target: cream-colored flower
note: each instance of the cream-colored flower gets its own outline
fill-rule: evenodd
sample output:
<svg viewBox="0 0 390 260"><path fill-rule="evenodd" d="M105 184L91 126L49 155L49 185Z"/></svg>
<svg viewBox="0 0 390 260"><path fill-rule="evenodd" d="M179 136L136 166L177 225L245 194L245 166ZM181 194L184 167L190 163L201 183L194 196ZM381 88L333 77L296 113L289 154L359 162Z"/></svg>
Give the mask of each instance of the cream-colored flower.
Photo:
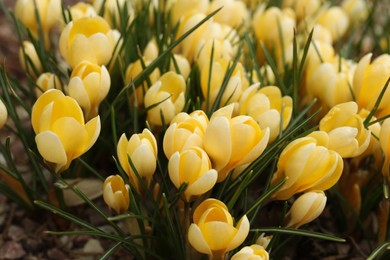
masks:
<svg viewBox="0 0 390 260"><path fill-rule="evenodd" d="M33 106L31 120L33 129L36 134L35 140L39 152L48 164L54 167L55 172L59 172L67 169L72 161L90 149L97 139L99 135L101 126L99 115L86 123L81 109L77 101L70 97L66 96L59 90L51 89L42 94L37 100Z"/></svg>
<svg viewBox="0 0 390 260"><path fill-rule="evenodd" d="M287 227L299 228L299 227L312 221L318 217L323 211L325 207L327 199L323 191L311 191L305 193L295 200L292 206L287 214L287 218L290 221L287 223Z"/></svg>
<svg viewBox="0 0 390 260"><path fill-rule="evenodd" d="M210 107L214 104L220 91L225 78L226 73L231 65L230 61L226 59L222 59L218 60L214 60L211 64L209 62L201 71L201 85L202 93L206 101ZM228 81L221 98L219 105L219 107L225 106L229 104L237 103L240 97L243 90L247 88L249 84L246 78L244 68L241 63L238 62L231 75ZM210 66L212 67L210 72Z"/></svg>
<svg viewBox="0 0 390 260"><path fill-rule="evenodd" d="M198 147L191 147L184 150L175 152L169 159L168 168L169 176L176 189L186 182L187 186L184 192L184 199L188 202L212 189L217 181L218 174L216 170L212 168L210 160L206 152Z"/></svg>
<svg viewBox="0 0 390 260"><path fill-rule="evenodd" d="M77 100L77 101L83 109L86 118L88 119L94 117L98 114L98 108L100 104L107 95L109 91L111 83L110 75L105 66L99 66L93 63L87 61L83 61L77 65L72 72L69 82L68 87L68 92L70 96Z"/></svg>
<svg viewBox="0 0 390 260"><path fill-rule="evenodd" d="M333 42L335 42L343 36L346 32L348 28L349 24L349 19L347 15L341 7L337 6L333 6L329 8L324 10L319 15L316 22L321 25L328 29L331 33Z"/></svg>
<svg viewBox="0 0 390 260"><path fill-rule="evenodd" d="M223 7L213 18L216 22L228 25L234 28L241 26L247 21L249 13L246 6L242 1L232 0L215 0L210 3L209 12L210 13L216 10L221 7Z"/></svg>
<svg viewBox="0 0 390 260"><path fill-rule="evenodd" d="M306 84L306 88L312 95L316 97L324 104L329 108L341 103L352 101L352 92L351 88L352 80L352 76L354 71L353 67L351 73L349 70L339 71L336 65L328 62L324 62L314 71Z"/></svg>
<svg viewBox="0 0 390 260"><path fill-rule="evenodd" d="M209 1L207 0L171 0L167 2L171 2L170 3L166 5L168 6L171 12L171 16L172 24L174 25L179 22L181 18L190 12L197 12L201 13L206 14L209 8Z"/></svg>
<svg viewBox="0 0 390 260"><path fill-rule="evenodd" d="M107 22L102 17L97 16L95 17L86 17L73 21L66 25L60 36L59 45L60 52L68 64L73 68L77 66L81 61L85 60L100 65L107 65L113 55L113 51L118 39L118 35L112 30Z"/></svg>
<svg viewBox="0 0 390 260"><path fill-rule="evenodd" d="M133 7L131 1L121 0L93 0L93 6L98 14L102 9L103 11L103 15L104 19L108 22L111 27L119 28L120 22L120 18L121 12L123 13L124 12L128 15L129 19L128 24L132 22L135 15ZM123 9L128 8L125 10ZM104 3L104 8L103 6Z"/></svg>
<svg viewBox="0 0 390 260"><path fill-rule="evenodd" d="M170 66L170 70L182 75L183 76L186 81L191 71L191 66L187 58L182 55L178 54L174 54L172 60L171 58Z"/></svg>
<svg viewBox="0 0 390 260"><path fill-rule="evenodd" d="M240 100L240 114L251 116L260 125L261 129L265 129L268 127L270 130L270 135L269 142L272 142L278 137L281 127L283 131L288 125L290 121L292 113L292 98L288 96L282 97L280 89L275 86L268 86L261 88L259 82L251 86L242 93Z"/></svg>
<svg viewBox="0 0 390 260"><path fill-rule="evenodd" d="M145 106L147 110L147 118L149 123L153 125L160 126L164 124L169 124L172 119L176 115L181 112L184 107L185 103L185 96L186 84L182 75L176 73L172 71L169 71L161 76L158 81L149 88L146 93L144 99Z"/></svg>
<svg viewBox="0 0 390 260"><path fill-rule="evenodd" d="M56 89L60 90L62 89L62 85L60 80L57 75L54 74L49 72L47 72L42 74L38 77L38 78L36 82L37 87L35 90L36 96L38 97L44 93L46 91L50 89Z"/></svg>
<svg viewBox="0 0 390 260"><path fill-rule="evenodd" d="M212 60L232 60L234 56L233 54L234 52L232 45L230 41L226 39L218 39L214 38L208 39L206 39L198 44L194 59L198 65L201 71L205 67L210 63L211 54L213 50L213 55Z"/></svg>
<svg viewBox="0 0 390 260"><path fill-rule="evenodd" d="M298 21L300 21L306 18L309 18L315 14L319 9L321 5L321 0L284 0L283 3L283 8L290 8L294 10Z"/></svg>
<svg viewBox="0 0 390 260"><path fill-rule="evenodd" d="M390 119L388 118L383 121L380 133L379 139L382 150L384 154L384 160L382 169L382 173L389 181L390 179L390 131Z"/></svg>
<svg viewBox="0 0 390 260"><path fill-rule="evenodd" d="M358 104L360 108L364 108L370 111L373 109L376 102L384 86L390 75L390 54L383 54L377 57L370 63L371 58L372 54L370 53L362 58L359 62L355 71L352 87ZM387 115L389 111L390 95L390 87L385 92L377 111L383 116Z"/></svg>
<svg viewBox="0 0 390 260"><path fill-rule="evenodd" d="M42 27L42 30L46 33L54 26L61 21L61 0L17 0L15 7L15 14L22 22L36 37L39 29L38 17L36 17L36 10L37 10L39 16L39 20ZM35 3L37 8L35 9Z"/></svg>
<svg viewBox="0 0 390 260"><path fill-rule="evenodd" d="M107 177L104 183L103 188L103 198L106 204L118 214L125 212L129 208L130 202L129 191L130 187L124 181L120 175L112 175Z"/></svg>
<svg viewBox="0 0 390 260"><path fill-rule="evenodd" d="M81 2L74 4L69 9L72 19L72 21L75 21L82 18L87 17L93 17L98 15L92 5L87 3Z"/></svg>
<svg viewBox="0 0 390 260"><path fill-rule="evenodd" d="M7 109L2 99L0 99L0 130L5 125L7 121L8 115Z"/></svg>
<svg viewBox="0 0 390 260"><path fill-rule="evenodd" d="M132 63L128 65L128 66L125 73L125 83L128 84L132 84L133 80L141 73L142 73L144 69L143 65L148 66L151 62L151 60L147 59L146 59L142 61L141 60L140 58ZM133 91L130 99L133 104L137 103L138 106L142 106L144 103L144 98L145 94L148 89L148 84L147 80L145 80L139 85L135 86L136 95L135 96ZM156 67L148 76L151 84L154 85L160 77L160 70Z"/></svg>
<svg viewBox="0 0 390 260"><path fill-rule="evenodd" d="M319 129L328 133L329 139L328 148L337 152L344 158L354 157L363 153L367 148L369 144L371 135L371 131L365 128L362 117L358 113L358 105L352 101L350 102L342 103L335 106L324 116L319 125Z"/></svg>
<svg viewBox="0 0 390 260"><path fill-rule="evenodd" d="M284 184L279 188L273 196L275 200L287 200L297 193L313 190L327 190L337 183L341 175L343 168L343 158L336 152L327 148L329 141L328 134L322 131L316 131L307 136L296 139L287 145L283 150L279 158L277 166L279 168L272 178L271 185L274 186L286 177L288 178Z"/></svg>
<svg viewBox="0 0 390 260"><path fill-rule="evenodd" d="M232 256L231 260L267 260L269 259L269 255L265 248L259 245L256 244L252 244L254 245L244 247L242 249Z"/></svg>
<svg viewBox="0 0 390 260"><path fill-rule="evenodd" d="M129 176L130 182L136 189L139 193L141 191L139 182L138 178L131 165L129 161L130 159L135 169L140 178L145 180L147 187L149 187L154 173L155 173L157 156L158 153L156 140L154 136L148 129L144 129L142 133L138 134L133 134L129 140L127 140L126 135L123 133L118 142L117 147L117 153L120 165L127 174Z"/></svg>
<svg viewBox="0 0 390 260"><path fill-rule="evenodd" d="M169 159L172 155L174 153L178 151L179 152L192 147L198 147L203 149L204 134L207 126L208 121L207 117L202 110L198 113L202 113L200 121L198 117L193 117L197 112L195 111L189 115L183 112L174 117L170 125L166 131L164 136L163 143L163 147L165 155ZM206 126L204 123L206 120Z"/></svg>
<svg viewBox="0 0 390 260"><path fill-rule="evenodd" d="M231 170L238 166L250 163L260 156L268 144L269 136L269 128L262 130L253 118L248 116L240 116L232 117L233 109L233 105L229 105L218 110L211 117L210 122L205 132L204 143L205 150L211 159L213 164L213 168L218 171L218 182L225 180L230 170Z"/></svg>
<svg viewBox="0 0 390 260"><path fill-rule="evenodd" d="M41 62L34 46L30 41L23 41L22 45L19 50L19 57L20 63L22 67L25 71L29 71L31 75L32 74L34 74L30 72L35 72L35 69L38 74L38 75L43 71Z"/></svg>
<svg viewBox="0 0 390 260"><path fill-rule="evenodd" d="M193 217L193 222L190 226L188 232L188 238L189 242L197 251L208 255L216 259L223 258L226 252L228 252L236 248L244 242L249 232L250 224L245 214L234 227L234 221L225 204L219 200L213 199L206 199L195 209Z"/></svg>

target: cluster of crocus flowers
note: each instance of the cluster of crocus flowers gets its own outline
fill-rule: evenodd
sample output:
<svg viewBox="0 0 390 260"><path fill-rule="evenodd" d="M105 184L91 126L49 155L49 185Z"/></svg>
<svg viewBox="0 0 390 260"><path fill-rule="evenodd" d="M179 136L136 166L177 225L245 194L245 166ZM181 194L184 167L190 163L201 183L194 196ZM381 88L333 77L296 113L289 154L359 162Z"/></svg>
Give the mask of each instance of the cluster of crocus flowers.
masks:
<svg viewBox="0 0 390 260"><path fill-rule="evenodd" d="M223 259L226 253L236 248L244 242L249 232L250 223L245 214L235 225L233 218L224 203L215 199L207 199L200 204L195 210L193 216L193 222L190 226L188 232L188 241L197 251L208 255L211 259Z"/></svg>
<svg viewBox="0 0 390 260"><path fill-rule="evenodd" d="M39 152L44 159L53 169L57 173L67 169L72 161L90 149L97 139L100 132L100 119L98 115L86 123L82 111L76 100L63 94L60 90L52 89L47 91L38 98L32 109L32 114L31 118L32 126L36 135L35 139L37 146Z"/></svg>

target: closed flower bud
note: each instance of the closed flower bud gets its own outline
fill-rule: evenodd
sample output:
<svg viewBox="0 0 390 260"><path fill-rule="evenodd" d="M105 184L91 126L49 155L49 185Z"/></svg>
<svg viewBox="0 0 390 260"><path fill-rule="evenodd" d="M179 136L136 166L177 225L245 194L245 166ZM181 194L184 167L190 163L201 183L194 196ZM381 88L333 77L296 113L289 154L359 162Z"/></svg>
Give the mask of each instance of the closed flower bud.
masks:
<svg viewBox="0 0 390 260"><path fill-rule="evenodd" d="M41 62L34 46L31 42L27 41L23 41L22 45L19 50L19 57L20 63L22 67L25 71L33 72L37 71L37 73L41 73L43 71Z"/></svg>
<svg viewBox="0 0 390 260"><path fill-rule="evenodd" d="M198 111L203 114L200 118L191 116L191 115L195 115L196 111L189 115L183 112L174 117L170 125L166 131L164 136L163 143L164 152L168 160L174 152L180 151L179 152L192 147L198 147L203 149L204 134L208 123L208 119L203 111Z"/></svg>
<svg viewBox="0 0 390 260"><path fill-rule="evenodd" d="M225 204L219 200L213 199L206 199L195 209L193 217L193 222L190 226L188 232L188 239L190 244L199 252L206 254L215 259L223 258L226 252L228 252L236 248L244 242L249 232L250 224L245 214L234 226L234 221Z"/></svg>
<svg viewBox="0 0 390 260"><path fill-rule="evenodd" d="M174 3L171 6L171 12L172 24L174 25L181 20L179 19L190 12L197 12L201 13L206 14L209 8L209 1L207 0L176 0L174 1L170 1Z"/></svg>
<svg viewBox="0 0 390 260"><path fill-rule="evenodd" d="M130 182L136 189L139 193L141 191L139 182L138 178L131 165L129 161L130 159L135 169L140 178L144 180L148 188L156 169L157 151L157 144L156 140L154 136L148 129L144 129L142 133L138 134L133 134L129 140L127 140L126 135L123 133L118 142L117 147L117 153L120 165L127 174L129 176Z"/></svg>
<svg viewBox="0 0 390 260"><path fill-rule="evenodd" d="M73 159L77 158L90 149L97 139L100 132L100 118L98 116L85 123L84 117L81 109L77 101L70 97L66 96L60 91L55 89L51 89L42 94L35 103L32 109L32 115L31 120L33 129L36 134L35 140L37 145L38 150L41 155L49 165L53 166L56 173L67 169Z"/></svg>
<svg viewBox="0 0 390 260"><path fill-rule="evenodd" d="M128 22L130 24L132 21L134 17L134 10L132 5L130 1L122 0L93 0L93 5L97 13L99 13L102 9L103 11L103 15L104 19L108 22L111 27L115 27L118 28L120 24L120 18L121 12L125 12L127 13L129 18L130 18ZM123 9L128 8L125 10Z"/></svg>
<svg viewBox="0 0 390 260"><path fill-rule="evenodd" d="M383 121L380 133L379 139L382 150L384 154L384 160L382 169L382 173L389 181L390 179L389 169L390 165L390 119L388 118Z"/></svg>
<svg viewBox="0 0 390 260"><path fill-rule="evenodd" d="M72 21L75 21L82 18L87 17L93 17L98 15L92 5L86 3L80 2L70 7L69 9L72 19Z"/></svg>
<svg viewBox="0 0 390 260"><path fill-rule="evenodd" d="M61 54L69 65L73 68L78 65L81 61L86 60L99 65L106 65L110 60L113 54L113 51L117 41L117 36L106 21L102 18L97 16L95 17L90 17L82 18L78 20L70 22L64 29L61 34L59 42L59 48Z"/></svg>
<svg viewBox="0 0 390 260"><path fill-rule="evenodd" d="M129 207L130 202L129 191L130 187L124 181L120 175L112 175L107 177L104 183L103 188L103 198L106 204L118 214L125 212Z"/></svg>
<svg viewBox="0 0 390 260"><path fill-rule="evenodd" d="M311 133L307 136L296 139L287 145L283 150L278 161L278 169L272 178L271 185L274 186L286 177L286 181L276 192L272 197L277 200L287 200L297 193L313 190L327 190L337 183L341 175L343 168L343 158L336 152L327 148L329 141L327 133L320 131Z"/></svg>
<svg viewBox="0 0 390 260"><path fill-rule="evenodd" d="M316 69L311 76L306 85L308 92L312 93L312 95L318 98L324 104L329 108L341 103L352 101L352 95L350 87L352 82L351 72L350 74L349 71L338 71L337 65L325 62L320 65Z"/></svg>
<svg viewBox="0 0 390 260"><path fill-rule="evenodd" d="M255 244L253 244L253 245L242 248L242 249L232 256L231 260L250 260L254 259L259 260L267 260L269 259L269 255L265 248L259 245Z"/></svg>
<svg viewBox="0 0 390 260"><path fill-rule="evenodd" d="M44 73L39 76L36 82L37 87L35 90L36 96L38 97L44 93L46 91L50 89L56 89L60 90L62 89L62 85L60 79L55 74L48 72L46 73Z"/></svg>
<svg viewBox="0 0 390 260"><path fill-rule="evenodd" d="M170 70L182 75L186 81L191 71L191 67L189 62L183 55L175 54L174 54L172 59L170 63Z"/></svg>
<svg viewBox="0 0 390 260"><path fill-rule="evenodd" d="M201 71L201 85L202 93L204 97L210 106L214 104L223 84L225 76L230 65L231 65L228 59L220 59L211 63L213 64L208 63ZM220 101L220 106L224 106L228 104L237 103L243 90L246 89L249 84L245 76L245 72L243 67L241 63L237 63L237 64L232 73L225 88ZM210 66L212 67L210 72Z"/></svg>
<svg viewBox="0 0 390 260"><path fill-rule="evenodd" d="M69 82L68 86L68 90L69 96L73 97L79 103L82 108L87 119L94 117L98 114L98 108L100 104L107 95L109 91L111 82L110 76L105 66L99 66L93 63L87 61L83 61L77 65L72 72Z"/></svg>
<svg viewBox="0 0 390 260"><path fill-rule="evenodd" d="M305 193L295 200L291 208L287 214L287 217L289 220L287 227L299 228L299 227L312 221L318 217L323 211L325 207L327 199L323 191L311 191Z"/></svg>
<svg viewBox="0 0 390 260"><path fill-rule="evenodd" d="M140 59L138 59L127 67L125 74L125 83L128 84L132 84L132 82L144 69L142 63ZM142 106L144 103L144 97L146 92L148 88L148 84L146 80L144 82L137 86L135 86L136 96L132 92L131 97L131 101L134 105L136 100L138 106ZM151 84L154 84L160 77L160 70L156 67L148 76ZM145 66L148 66L151 62L151 60L146 59L143 61Z"/></svg>
<svg viewBox="0 0 390 260"><path fill-rule="evenodd" d="M43 32L47 32L55 25L60 21L59 17L61 17L61 0L17 0L15 7L15 14L22 22L36 37L39 29L38 17L36 17L36 10L37 10L42 28ZM36 9L34 8L36 3Z"/></svg>
<svg viewBox="0 0 390 260"><path fill-rule="evenodd" d="M204 142L205 151L207 152L213 162L213 166L218 172L218 182L225 180L229 171L238 166L250 163L260 156L268 144L269 136L269 128L262 130L260 127L252 117L242 115L232 118L233 104L220 109L214 113L206 130Z"/></svg>
<svg viewBox="0 0 390 260"><path fill-rule="evenodd" d="M230 41L225 39L222 40L213 38L211 39L206 39L199 44L198 43L197 49L195 52L195 56L194 58L198 65L201 71L205 67L210 63L211 53L213 50L213 60L229 60L233 59L233 53L234 53L232 45Z"/></svg>
<svg viewBox="0 0 390 260"><path fill-rule="evenodd" d="M146 93L144 98L145 106L147 110L147 118L150 124L158 126L165 124L169 124L172 119L176 115L181 112L184 107L185 103L185 96L186 84L182 75L178 74L174 72L170 71L161 76L159 80L148 89ZM151 108L151 106L155 106Z"/></svg>
<svg viewBox="0 0 390 260"><path fill-rule="evenodd" d="M358 107L355 102L351 101L352 102L342 103L333 107L323 118L320 122L319 129L328 133L329 139L328 148L337 152L344 158L355 157L363 153L367 148L369 144L371 135L371 131L365 128L362 117L358 113Z"/></svg>
<svg viewBox="0 0 390 260"><path fill-rule="evenodd" d="M376 102L385 84L389 77L390 73L390 54L383 54L377 57L370 64L370 60L372 55L373 54L369 53L362 58L359 62L355 71L353 82L353 90L358 104L360 108L364 108L370 111L373 109ZM385 92L385 93L380 103L378 108L378 112L381 113L381 110L388 110L388 104L390 103L390 87ZM386 111L383 116L388 114L388 111Z"/></svg>
<svg viewBox="0 0 390 260"><path fill-rule="evenodd" d="M320 8L321 4L321 0L284 0L283 3L283 8L290 8L294 10L298 21L300 21L306 18L308 18L314 15L316 11Z"/></svg>
<svg viewBox="0 0 390 260"><path fill-rule="evenodd" d="M7 108L6 107L1 98L0 100L0 129L6 124L8 116Z"/></svg>
<svg viewBox="0 0 390 260"><path fill-rule="evenodd" d="M184 199L188 202L212 189L217 181L218 174L216 170L212 169L211 163L207 154L200 148L196 147L192 147L180 152L175 152L169 159L168 167L169 177L176 188L178 188L184 183L188 185L184 191Z"/></svg>
<svg viewBox="0 0 390 260"><path fill-rule="evenodd" d="M282 97L280 89L274 86L267 86L259 89L259 83L258 83L251 86L244 91L240 99L240 114L251 116L260 125L261 129L265 129L268 127L270 130L270 135L269 142L272 142L278 137L281 126L283 131L290 121L292 113L292 101L291 97L287 96Z"/></svg>
<svg viewBox="0 0 390 260"><path fill-rule="evenodd" d="M210 13L214 11L223 6L223 7L213 18L216 22L228 25L234 28L236 28L243 24L247 19L249 14L245 4L243 2L234 0L215 0L211 2L209 11Z"/></svg>
<svg viewBox="0 0 390 260"><path fill-rule="evenodd" d="M349 19L347 15L341 7L337 6L333 6L325 10L321 13L320 14L317 19L317 23L323 26L329 30L332 36L333 43L334 42L335 42L343 36L346 32L348 28L349 24Z"/></svg>
<svg viewBox="0 0 390 260"><path fill-rule="evenodd" d="M350 20L353 25L359 25L359 23L364 21L367 17L369 12L369 9L365 0L343 0L341 4L342 7L345 12L349 17Z"/></svg>

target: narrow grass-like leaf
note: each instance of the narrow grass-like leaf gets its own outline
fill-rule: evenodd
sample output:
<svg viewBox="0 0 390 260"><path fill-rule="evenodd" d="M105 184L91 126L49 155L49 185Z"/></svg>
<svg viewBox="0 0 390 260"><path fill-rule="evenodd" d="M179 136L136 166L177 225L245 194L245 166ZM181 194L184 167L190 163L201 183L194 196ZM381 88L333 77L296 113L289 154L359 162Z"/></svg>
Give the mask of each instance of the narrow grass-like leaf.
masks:
<svg viewBox="0 0 390 260"><path fill-rule="evenodd" d="M369 114L364 121L364 124L367 129L372 118L378 109L384 95L389 85L390 81L390 77L389 77L386 82L381 91L375 103L374 107L370 112Z"/></svg>
<svg viewBox="0 0 390 260"><path fill-rule="evenodd" d="M390 250L390 242L384 242L375 249L367 258L367 260L374 260L379 258L385 251Z"/></svg>

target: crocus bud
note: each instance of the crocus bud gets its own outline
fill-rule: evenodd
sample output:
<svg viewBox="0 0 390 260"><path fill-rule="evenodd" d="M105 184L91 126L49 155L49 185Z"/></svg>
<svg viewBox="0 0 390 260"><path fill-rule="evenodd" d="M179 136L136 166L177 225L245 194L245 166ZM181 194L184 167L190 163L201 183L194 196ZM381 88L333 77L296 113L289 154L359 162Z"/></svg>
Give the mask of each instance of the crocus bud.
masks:
<svg viewBox="0 0 390 260"><path fill-rule="evenodd" d="M201 85L202 93L204 97L210 106L213 105L220 91L225 78L225 76L230 65L230 61L226 59L222 59L218 60L214 60L211 65L209 62L201 71ZM225 88L220 101L220 106L234 103L238 101L243 90L247 88L248 84L247 80L245 77L245 72L243 67L241 63L237 63L237 64L232 73ZM210 72L210 66L212 67Z"/></svg>
<svg viewBox="0 0 390 260"><path fill-rule="evenodd" d="M325 10L321 13L317 19L317 23L323 26L329 30L332 36L332 39L334 43L336 41L340 38L345 34L348 28L349 24L349 19L347 15L341 7L337 6L333 6Z"/></svg>
<svg viewBox="0 0 390 260"><path fill-rule="evenodd" d="M56 89L60 90L62 89L62 85L60 80L57 75L54 74L49 72L47 72L42 74L38 77L38 78L36 82L37 87L35 90L36 96L38 97L44 93L46 91L50 89Z"/></svg>
<svg viewBox="0 0 390 260"><path fill-rule="evenodd" d="M129 161L130 159L135 169L140 178L145 180L147 187L149 187L154 173L156 169L157 151L157 144L156 140L154 136L148 129L144 129L142 133L138 134L133 134L129 140L127 140L126 135L123 133L118 142L117 147L117 153L120 165L127 174L129 176L130 182L136 189L140 193L140 186L138 178L133 169Z"/></svg>
<svg viewBox="0 0 390 260"><path fill-rule="evenodd" d="M299 227L312 221L318 217L323 211L325 207L327 199L323 191L311 191L305 193L295 200L291 208L287 214L287 217L289 220L287 227L299 228Z"/></svg>
<svg viewBox="0 0 390 260"><path fill-rule="evenodd" d="M37 10L39 17L40 23L44 32L47 32L55 25L60 21L59 17L61 17L61 0L17 0L15 7L15 14L22 22L35 36L37 36L39 28L38 18L35 10ZM36 3L36 9L34 8Z"/></svg>
<svg viewBox="0 0 390 260"><path fill-rule="evenodd" d="M308 18L314 15L316 11L320 8L321 4L321 0L284 0L283 3L283 8L290 8L294 10L298 21L300 21L306 18Z"/></svg>
<svg viewBox="0 0 390 260"><path fill-rule="evenodd" d="M95 10L91 4L83 3L85 2L80 2L70 7L69 9L72 19L72 21L75 21L82 18L87 17L92 17L97 16L97 14Z"/></svg>
<svg viewBox="0 0 390 260"><path fill-rule="evenodd" d="M384 160L382 169L382 173L389 181L390 179L389 169L390 165L390 119L388 118L383 121L380 133L379 139L382 150L384 154Z"/></svg>
<svg viewBox="0 0 390 260"><path fill-rule="evenodd" d="M213 60L233 60L233 49L232 45L230 41L225 39L214 39L216 38L207 39L207 38L199 44L198 43L197 49L195 52L195 56L194 58L198 65L201 71L210 63L211 53L213 50Z"/></svg>
<svg viewBox="0 0 390 260"><path fill-rule="evenodd" d="M367 148L369 144L371 135L371 131L365 128L362 117L358 113L358 105L352 101L350 102L342 103L335 106L324 116L319 125L319 129L328 133L329 139L328 148L337 152L344 158L354 157L363 153Z"/></svg>
<svg viewBox="0 0 390 260"><path fill-rule="evenodd" d="M270 130L270 135L269 142L273 142L278 137L281 126L283 131L290 121L292 113L292 98L288 96L282 97L280 89L274 86L268 86L259 89L259 83L258 83L251 86L242 93L240 100L240 114L251 116L260 125L261 129L266 129L268 126Z"/></svg>
<svg viewBox="0 0 390 260"><path fill-rule="evenodd" d="M104 183L103 188L103 198L106 204L118 214L125 212L129 207L130 202L129 191L130 187L124 181L120 175L112 175L107 177Z"/></svg>
<svg viewBox="0 0 390 260"><path fill-rule="evenodd" d="M34 46L30 41L23 41L22 45L19 50L19 57L20 63L23 69L27 71L27 67L30 72L34 71L31 66L33 66L39 74L43 71L41 62Z"/></svg>
<svg viewBox="0 0 390 260"><path fill-rule="evenodd" d="M125 73L125 83L128 84L132 84L132 82L144 69L142 63L140 59L139 59L134 62L128 65L128 66ZM148 88L148 84L146 80L139 85L135 86L136 95L132 92L131 97L131 101L134 105L135 101L137 101L138 106L142 106L144 103L144 97L146 92ZM160 77L160 70L156 67L148 76L151 84L154 84ZM145 66L148 66L151 62L151 60L146 59L143 61Z"/></svg>
<svg viewBox="0 0 390 260"><path fill-rule="evenodd" d="M236 248L244 242L249 232L250 224L245 214L234 227L234 221L225 204L219 200L213 199L206 199L195 209L193 217L193 222L190 226L188 232L188 239L190 244L199 252L206 254L215 259L223 258L226 252L228 252Z"/></svg>
<svg viewBox="0 0 390 260"><path fill-rule="evenodd" d="M286 177L288 178L285 182L274 194L273 198L277 200L287 200L297 193L312 190L327 190L337 183L341 175L343 168L343 158L336 152L327 148L329 141L327 133L320 131L316 131L305 137L297 138L286 146L283 150L279 158L277 166L279 168L272 178L271 185L274 186Z"/></svg>
<svg viewBox="0 0 390 260"><path fill-rule="evenodd" d="M372 54L370 53L362 58L359 62L355 71L352 87L358 104L360 108L364 108L370 111L373 109L376 102L380 94L380 93L389 77L390 73L390 54L383 54L377 57L370 63L371 58ZM390 102L390 87L385 92L385 93L378 108L378 113L383 112L380 110L387 110L388 105ZM383 115L383 116L388 114L387 111Z"/></svg>
<svg viewBox="0 0 390 260"><path fill-rule="evenodd" d="M245 4L243 2L234 0L215 0L211 2L209 10L210 13L216 10L221 7L223 7L213 18L216 22L228 25L234 28L236 28L243 24L247 19L249 14Z"/></svg>
<svg viewBox="0 0 390 260"><path fill-rule="evenodd" d="M107 95L109 91L111 82L109 73L105 66L99 66L95 64L88 61L83 61L74 68L71 75L68 86L68 90L69 96L73 97L79 103L82 108L87 119L94 117L98 114L98 108L100 104Z"/></svg>
<svg viewBox="0 0 390 260"><path fill-rule="evenodd" d="M174 71L179 74L180 74L184 77L185 81L188 77L191 71L191 67L189 62L183 55L175 54L174 54L172 59L170 63L170 71Z"/></svg>
<svg viewBox="0 0 390 260"><path fill-rule="evenodd" d="M347 15L348 15L350 20L353 25L358 25L367 18L369 11L366 0L343 0L341 4L342 8Z"/></svg>
<svg viewBox="0 0 390 260"><path fill-rule="evenodd" d="M184 183L188 184L184 192L184 199L188 202L212 189L217 181L218 174L216 170L212 169L211 163L209 158L205 151L197 147L192 147L180 152L175 152L169 159L168 167L169 177L176 188L178 188Z"/></svg>
<svg viewBox="0 0 390 260"><path fill-rule="evenodd" d="M148 89L145 95L144 100L145 106L147 110L147 118L150 124L158 126L165 124L169 124L173 117L179 113L184 108L185 102L185 96L186 84L182 75L176 73L171 70L160 77L160 79ZM151 108L151 106L155 106Z"/></svg>
<svg viewBox="0 0 390 260"><path fill-rule="evenodd" d="M255 244L253 244L253 245L242 248L242 249L232 256L231 260L248 260L252 259L261 260L267 260L269 259L269 255L265 248L259 245Z"/></svg>
<svg viewBox="0 0 390 260"><path fill-rule="evenodd" d="M53 167L55 172L59 172L68 168L72 160L80 156L91 148L99 136L101 126L99 115L86 123L81 109L77 101L70 97L66 96L59 90L51 89L42 94L35 103L32 109L32 115L31 120L33 129L36 134L35 140L39 152L48 164Z"/></svg>
<svg viewBox="0 0 390 260"><path fill-rule="evenodd" d="M171 12L172 24L174 25L178 22L179 22L181 17L190 12L194 12L195 11L201 13L206 14L209 8L209 1L207 0L175 0L177 1L172 1L173 3L171 6Z"/></svg>
<svg viewBox="0 0 390 260"><path fill-rule="evenodd" d="M73 68L84 60L100 65L106 65L110 60L117 41L117 37L114 32L103 18L97 16L95 17L88 17L79 19L71 22L65 27L60 36L59 45L60 52L68 64Z"/></svg>
<svg viewBox="0 0 390 260"><path fill-rule="evenodd" d="M178 151L180 152L186 149L193 147L198 147L203 149L204 134L207 126L208 121L207 117L202 110L200 113L203 113L204 120L199 120L199 118L193 117L194 112L189 115L183 112L174 117L170 125L166 131L164 136L163 143L163 147L165 155L169 159L172 155L174 153ZM206 124L203 123L206 122Z"/></svg>
<svg viewBox="0 0 390 260"><path fill-rule="evenodd" d="M233 105L229 105L218 110L211 117L210 122L206 130L204 142L205 151L207 152L213 162L213 166L218 172L218 182L225 180L230 170L238 166L250 163L260 156L268 144L269 136L269 128L262 130L260 127L252 117L242 115L232 118Z"/></svg>
<svg viewBox="0 0 390 260"><path fill-rule="evenodd" d="M6 108L4 103L3 102L1 98L0 101L0 129L6 124L8 116L7 108Z"/></svg>

